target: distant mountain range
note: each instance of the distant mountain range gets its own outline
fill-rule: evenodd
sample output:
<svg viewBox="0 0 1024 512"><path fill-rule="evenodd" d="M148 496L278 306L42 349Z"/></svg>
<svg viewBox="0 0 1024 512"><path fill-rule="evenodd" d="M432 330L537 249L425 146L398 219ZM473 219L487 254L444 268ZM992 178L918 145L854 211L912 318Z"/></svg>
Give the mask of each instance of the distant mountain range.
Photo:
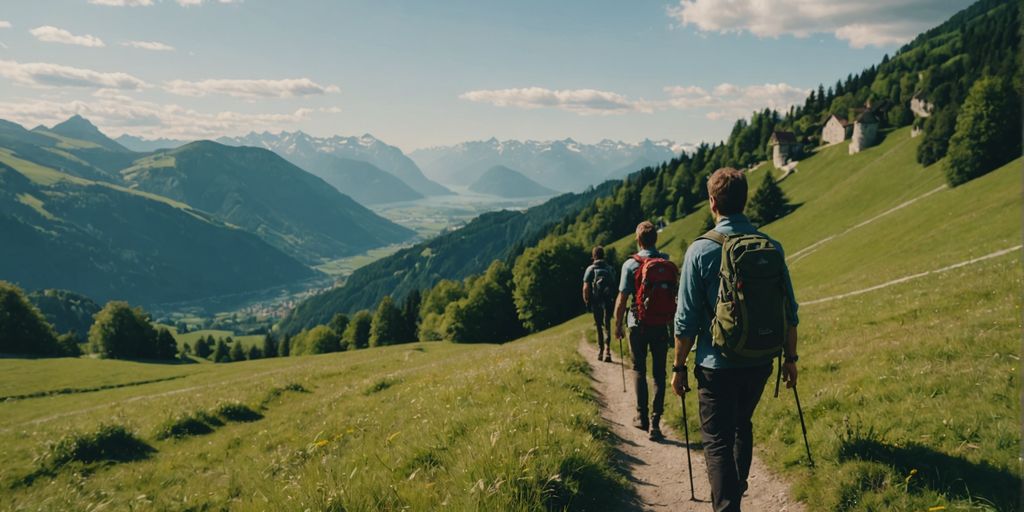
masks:
<svg viewBox="0 0 1024 512"><path fill-rule="evenodd" d="M474 192L493 195L506 198L537 197L557 195L555 191L543 186L520 173L507 167L499 165L489 169L468 188Z"/></svg>
<svg viewBox="0 0 1024 512"><path fill-rule="evenodd" d="M375 214L320 179L265 149L232 147L208 141L190 143L174 149L138 154L109 138L83 117L76 116L56 126L29 129L0 119L0 277L30 290L48 288L72 290L100 301L122 299L146 305L237 295L294 283L320 275L306 265L409 239L414 233Z"/></svg>
<svg viewBox="0 0 1024 512"><path fill-rule="evenodd" d="M163 149L173 149L186 144L191 141L162 138L154 139L147 139L127 134L123 134L113 140L131 151L146 153Z"/></svg>
<svg viewBox="0 0 1024 512"><path fill-rule="evenodd" d="M636 144L607 140L594 144L584 144L571 139L548 141L524 141L510 140L502 141L492 138L485 141L466 142L456 145L422 149L411 152L410 156L424 171L426 175L442 183L453 185L472 183L494 166L501 165L514 169L542 185L558 191L578 191L612 178L620 178L646 166L659 164L691 149L690 145L681 145L667 140L659 141L644 140Z"/></svg>
<svg viewBox="0 0 1024 512"><path fill-rule="evenodd" d="M334 174L351 174L351 161L365 162L399 179L420 196L450 195L451 191L426 177L417 165L398 148L387 144L368 134L358 137L348 137L337 135L330 137L315 137L297 130L297 132L263 133L253 133L240 137L223 137L216 140L227 145L260 147L272 150L297 165L325 179ZM395 197L377 198L376 202L400 201L410 199L408 190L395 190ZM366 195L366 190L341 190L354 196ZM363 166L362 173L371 172L371 168ZM326 154L339 159L323 158ZM378 195L382 192L374 191Z"/></svg>

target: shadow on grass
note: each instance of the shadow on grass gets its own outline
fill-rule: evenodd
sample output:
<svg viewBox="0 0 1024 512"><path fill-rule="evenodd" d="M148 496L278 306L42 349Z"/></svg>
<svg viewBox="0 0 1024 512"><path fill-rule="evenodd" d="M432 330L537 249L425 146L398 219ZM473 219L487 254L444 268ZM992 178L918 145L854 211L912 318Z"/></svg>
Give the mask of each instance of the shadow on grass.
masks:
<svg viewBox="0 0 1024 512"><path fill-rule="evenodd" d="M88 472L101 465L135 461L147 458L157 450L140 439L132 432L120 425L102 425L94 432L69 434L49 446L40 460L38 469L14 483L12 487L29 486L37 479L44 476L52 477L65 467L77 467L82 472Z"/></svg>
<svg viewBox="0 0 1024 512"><path fill-rule="evenodd" d="M851 460L875 461L890 466L900 475L909 475L913 469L918 471L910 482L911 489L915 485L923 485L937 492L945 494L954 499L991 502L998 510L1014 510L1021 502L1021 480L1019 476L985 462L976 463L917 444L897 446L861 436L842 441L838 455L840 461Z"/></svg>

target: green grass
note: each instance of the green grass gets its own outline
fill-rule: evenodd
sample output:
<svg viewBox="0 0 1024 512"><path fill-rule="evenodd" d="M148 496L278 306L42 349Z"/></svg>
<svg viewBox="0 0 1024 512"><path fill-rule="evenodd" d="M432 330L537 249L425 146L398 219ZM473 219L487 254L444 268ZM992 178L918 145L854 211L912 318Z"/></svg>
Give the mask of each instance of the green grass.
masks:
<svg viewBox="0 0 1024 512"><path fill-rule="evenodd" d="M755 419L757 450L767 462L794 482L795 494L813 510L921 510L943 505L949 510L1015 510L1020 501L1020 324L1022 273L1019 251L1001 257L851 297L800 308L801 396L817 468L808 468L792 394L783 390L779 399L773 399L774 373ZM818 151L781 184L797 209L789 216L763 228L786 247L798 299L804 302L866 288L1016 246L1021 243L1020 159L956 189L942 189L878 220L853 228L907 201L943 186L941 162L924 169L913 160L919 139L910 139L907 128L891 132L880 146L850 157L844 143ZM705 212L698 212L665 228L658 242L677 260L682 255L672 251L678 240L698 236ZM678 398L671 397L667 412L680 427ZM833 234L838 235L798 258L792 256ZM627 254L632 237L625 237L614 244ZM690 433L699 432L697 418L690 419ZM688 408L696 410L696 399L691 395Z"/></svg>
<svg viewBox="0 0 1024 512"><path fill-rule="evenodd" d="M316 266L315 268L329 275L339 277L346 277L356 270L373 262L391 255L404 247L400 244L393 244L384 247L373 249L357 255L333 260Z"/></svg>
<svg viewBox="0 0 1024 512"><path fill-rule="evenodd" d="M629 494L624 477L614 469L612 440L599 419L583 361L574 350L586 323L578 321L505 345L413 344L318 356L272 359L224 365L186 365L193 373L186 378L130 388L0 403L0 441L5 445L5 462L0 468L0 508L88 509L104 502L109 509L358 510L526 510L551 509L592 510ZM33 470L35 457L45 452L49 440L91 431L113 420L157 451L135 461L86 464L81 471L59 470L28 485L10 487ZM227 422L202 435L157 440L155 434L173 416L198 418L194 411L216 411L220 404L237 403L257 411L262 400L261 418L246 422ZM87 381L99 377L92 360L57 360L67 372ZM133 367L135 379L152 376L165 367ZM23 375L20 386L34 379Z"/></svg>

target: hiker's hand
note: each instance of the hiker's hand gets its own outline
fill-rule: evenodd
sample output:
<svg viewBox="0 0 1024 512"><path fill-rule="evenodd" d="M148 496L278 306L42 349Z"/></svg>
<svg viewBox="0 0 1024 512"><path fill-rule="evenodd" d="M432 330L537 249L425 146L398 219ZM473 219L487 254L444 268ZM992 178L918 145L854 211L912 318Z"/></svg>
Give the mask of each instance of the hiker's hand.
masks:
<svg viewBox="0 0 1024 512"><path fill-rule="evenodd" d="M796 387L798 371L795 362L784 362L782 368L783 379L786 384L787 389Z"/></svg>
<svg viewBox="0 0 1024 512"><path fill-rule="evenodd" d="M673 372L672 385L674 391L677 395L682 397L685 393L691 390L688 383L688 375L684 372Z"/></svg>
<svg viewBox="0 0 1024 512"><path fill-rule="evenodd" d="M622 340L625 336L623 326L620 324L615 326L615 334L617 339Z"/></svg>

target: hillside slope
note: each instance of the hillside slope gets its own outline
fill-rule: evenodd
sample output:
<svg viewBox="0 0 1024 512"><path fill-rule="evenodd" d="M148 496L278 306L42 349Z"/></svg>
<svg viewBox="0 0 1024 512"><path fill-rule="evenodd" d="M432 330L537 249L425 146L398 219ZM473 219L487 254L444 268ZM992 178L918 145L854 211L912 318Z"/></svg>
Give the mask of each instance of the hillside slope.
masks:
<svg viewBox="0 0 1024 512"><path fill-rule="evenodd" d="M500 165L491 168L470 185L469 189L474 192L488 194L506 198L534 197L554 195L555 191L541 185L515 170Z"/></svg>
<svg viewBox="0 0 1024 512"><path fill-rule="evenodd" d="M583 326L578 322L507 345L426 343L317 356L278 358L228 364L157 365L94 359L0 360L0 398L70 388L70 392L40 398L0 401L0 439L9 449L0 465L0 509L47 507L72 510L100 498L113 509L137 508L144 500L151 509L368 510L597 510L614 503L631 504L627 482L614 463L613 439L599 418L588 387L587 366L574 351ZM95 464L83 472L69 468L38 477L29 485L13 485L37 468L39 452L70 429L86 433L113 421L126 424L154 451L133 462ZM226 421L203 435L163 440L154 439L162 424L175 418L237 402L257 413L250 421ZM81 393L82 385L125 386Z"/></svg>
<svg viewBox="0 0 1024 512"><path fill-rule="evenodd" d="M217 218L255 233L272 245L307 263L354 254L369 249L403 241L414 235L411 231L378 216L318 178L289 163L271 151L257 148L231 147L208 141L199 141L173 150L161 151L136 161L132 166L120 171L126 184L132 187L184 202Z"/></svg>
<svg viewBox="0 0 1024 512"><path fill-rule="evenodd" d="M0 229L6 242L0 245L0 279L11 281L29 290L48 288L71 289L101 302L118 298L143 305L181 301L260 290L312 277L316 273L251 234L223 224L183 204L163 198L109 184L81 179L24 160L6 150L0 150Z"/></svg>
<svg viewBox="0 0 1024 512"><path fill-rule="evenodd" d="M286 156L285 158L298 166L319 177L341 192L351 197L361 204L368 205L415 200L425 197L400 179L368 162L321 153L305 156Z"/></svg>

